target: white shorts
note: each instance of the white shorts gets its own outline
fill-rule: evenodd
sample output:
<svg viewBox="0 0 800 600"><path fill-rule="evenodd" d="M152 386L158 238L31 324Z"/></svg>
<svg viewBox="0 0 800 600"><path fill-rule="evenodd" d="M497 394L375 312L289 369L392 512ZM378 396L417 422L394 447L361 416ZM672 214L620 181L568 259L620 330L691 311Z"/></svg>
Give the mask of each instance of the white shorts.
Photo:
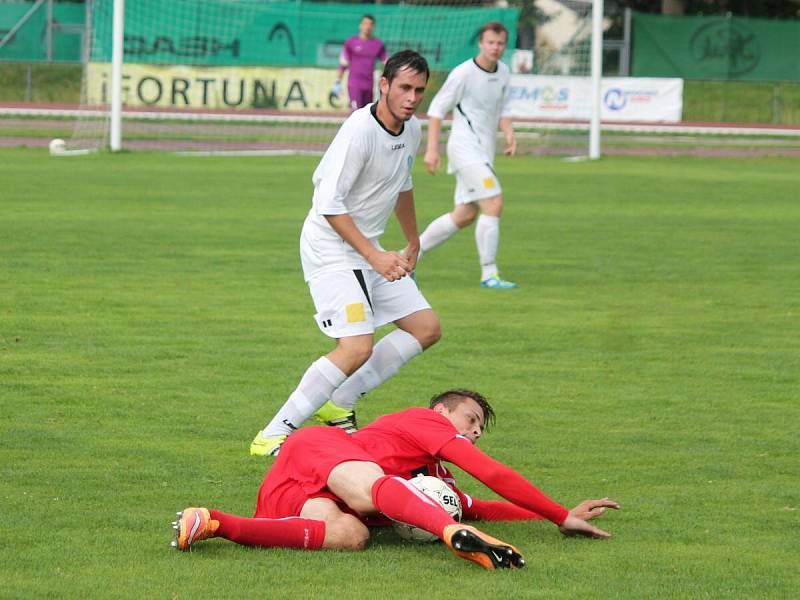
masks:
<svg viewBox="0 0 800 600"><path fill-rule="evenodd" d="M348 337L373 333L379 327L424 309L430 309L430 305L418 289L414 280L409 275L391 283L374 270L347 270L327 271L316 274L308 282L310 292L317 312L314 318L322 332L333 338Z"/></svg>
<svg viewBox="0 0 800 600"><path fill-rule="evenodd" d="M466 204L500 195L502 191L500 184L491 166L485 163L477 163L455 171L456 183L454 200L456 204Z"/></svg>

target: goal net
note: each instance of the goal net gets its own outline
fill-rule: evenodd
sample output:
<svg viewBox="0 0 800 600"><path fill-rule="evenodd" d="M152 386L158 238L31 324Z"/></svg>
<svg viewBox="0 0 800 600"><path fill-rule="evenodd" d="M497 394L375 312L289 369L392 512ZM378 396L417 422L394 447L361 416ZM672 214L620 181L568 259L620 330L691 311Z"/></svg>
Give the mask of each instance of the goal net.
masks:
<svg viewBox="0 0 800 600"><path fill-rule="evenodd" d="M358 33L362 15L369 14L375 18L374 36L383 40L388 54L411 47L427 58L432 74L422 113L451 69L476 54L478 28L489 20L501 21L511 33L505 59L515 72L514 55L521 12L514 1L483 2L474 0L384 2L379 4L310 1L228 0L89 0L82 89L82 114L67 145L70 149L107 148L114 125L111 106L115 88L112 65L114 53L114 9L122 4L121 75L117 91L121 99L121 118L116 121L123 149L227 153L317 153L324 150L349 112L347 86L337 95L332 93L344 41ZM590 37L591 3L567 0L536 0L536 20L548 35L537 30L532 73L582 76L588 73L588 41ZM588 136L585 123L573 118L557 129L552 119L530 116L522 109L517 125L521 152L576 152L576 145L586 152ZM549 84L539 89L524 82L514 83L519 105L539 104L546 111L558 103L562 90Z"/></svg>

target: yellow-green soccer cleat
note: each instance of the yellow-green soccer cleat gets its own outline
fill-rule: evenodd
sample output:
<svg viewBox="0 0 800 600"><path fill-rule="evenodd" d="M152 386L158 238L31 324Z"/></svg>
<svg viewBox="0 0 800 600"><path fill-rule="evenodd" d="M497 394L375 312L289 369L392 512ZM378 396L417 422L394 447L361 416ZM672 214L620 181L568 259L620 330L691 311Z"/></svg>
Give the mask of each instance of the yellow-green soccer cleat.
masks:
<svg viewBox="0 0 800 600"><path fill-rule="evenodd" d="M287 438L287 435L282 435L267 437L263 437L263 431L259 431L253 440L250 446L250 455L255 456L270 456L274 457L278 455L281 446Z"/></svg>
<svg viewBox="0 0 800 600"><path fill-rule="evenodd" d="M315 414L315 418L322 423L331 426L338 427L345 430L349 435L357 431L357 425L356 416L354 411L341 408L337 406L328 400Z"/></svg>
<svg viewBox="0 0 800 600"><path fill-rule="evenodd" d="M178 520L172 523L174 534L174 538L171 544L172 548L183 551L191 550L192 546L197 542L214 536L219 526L219 521L210 519L210 513L206 508L198 507L189 507L177 513Z"/></svg>

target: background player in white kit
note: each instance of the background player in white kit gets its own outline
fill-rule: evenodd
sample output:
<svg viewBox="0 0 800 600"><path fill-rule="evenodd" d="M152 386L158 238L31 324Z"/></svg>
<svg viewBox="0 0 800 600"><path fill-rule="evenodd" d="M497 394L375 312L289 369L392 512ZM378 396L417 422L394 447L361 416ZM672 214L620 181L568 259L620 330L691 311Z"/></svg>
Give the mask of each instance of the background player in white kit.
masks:
<svg viewBox="0 0 800 600"><path fill-rule="evenodd" d="M455 67L433 100L428 111L428 140L425 162L429 172L434 174L440 163L439 142L442 119L452 111L453 117L452 129L447 143L448 173L456 174L455 210L436 218L420 236L421 248L420 257L446 240L456 232L472 223L478 215L475 233L481 268L481 285L489 288L504 289L515 288L515 284L501 278L496 263L496 258L499 241L499 222L503 206L502 189L493 169L498 124L505 137L506 147L504 154L515 155L516 142L508 109L507 91L510 74L507 66L500 62L508 42L508 31L501 22L489 22L481 27L479 35L479 55Z"/></svg>
<svg viewBox="0 0 800 600"><path fill-rule="evenodd" d="M427 61L415 51L401 51L388 59L380 83L381 96L378 102L357 110L345 121L313 174L314 193L312 207L303 226L300 243L302 267L317 311L315 319L322 332L337 340L336 348L311 365L283 407L253 441L249 451L254 455L275 455L288 435L316 412L320 420L352 432L356 427L354 405L357 399L394 375L401 366L441 338L439 320L409 275L414 270L419 249L411 172L421 139L421 123L412 116L422 100L429 75ZM384 251L378 241L393 210L408 243L402 254ZM391 322L398 327L373 346L374 329Z"/></svg>

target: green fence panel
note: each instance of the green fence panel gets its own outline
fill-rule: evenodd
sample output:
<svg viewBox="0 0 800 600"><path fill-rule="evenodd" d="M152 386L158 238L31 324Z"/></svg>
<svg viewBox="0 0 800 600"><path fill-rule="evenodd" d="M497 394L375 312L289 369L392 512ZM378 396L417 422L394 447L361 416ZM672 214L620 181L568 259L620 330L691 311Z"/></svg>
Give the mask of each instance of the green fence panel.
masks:
<svg viewBox="0 0 800 600"><path fill-rule="evenodd" d="M634 13L634 34L632 75L637 76L680 77L685 78L764 81L785 80L800 80L800 22L726 17L677 17Z"/></svg>
<svg viewBox="0 0 800 600"><path fill-rule="evenodd" d="M34 62L47 60L47 3L41 5L31 17L0 50L0 61L19 61ZM53 60L59 62L70 62L79 63L81 58L82 33L74 26L68 31L59 31L60 27L66 25L83 27L85 20L85 10L83 5L71 3L54 4L53 13L54 28L53 33ZM6 34L11 31L24 15L34 6L33 2L0 3L0 39L5 38Z"/></svg>
<svg viewBox="0 0 800 600"><path fill-rule="evenodd" d="M357 33L360 16L368 12L376 17L376 35L383 40L389 53L408 48L421 52L428 60L432 69L448 69L476 54L478 28L487 21L498 20L505 24L510 33L509 46L514 48L518 10L497 8L458 8L438 6L340 4L336 3L205 0L146 0L146 12L141 7L145 0L126 3L125 28L125 62L130 63L156 63L208 65L336 66L343 41ZM95 0L93 62L109 62L111 57L111 0Z"/></svg>

